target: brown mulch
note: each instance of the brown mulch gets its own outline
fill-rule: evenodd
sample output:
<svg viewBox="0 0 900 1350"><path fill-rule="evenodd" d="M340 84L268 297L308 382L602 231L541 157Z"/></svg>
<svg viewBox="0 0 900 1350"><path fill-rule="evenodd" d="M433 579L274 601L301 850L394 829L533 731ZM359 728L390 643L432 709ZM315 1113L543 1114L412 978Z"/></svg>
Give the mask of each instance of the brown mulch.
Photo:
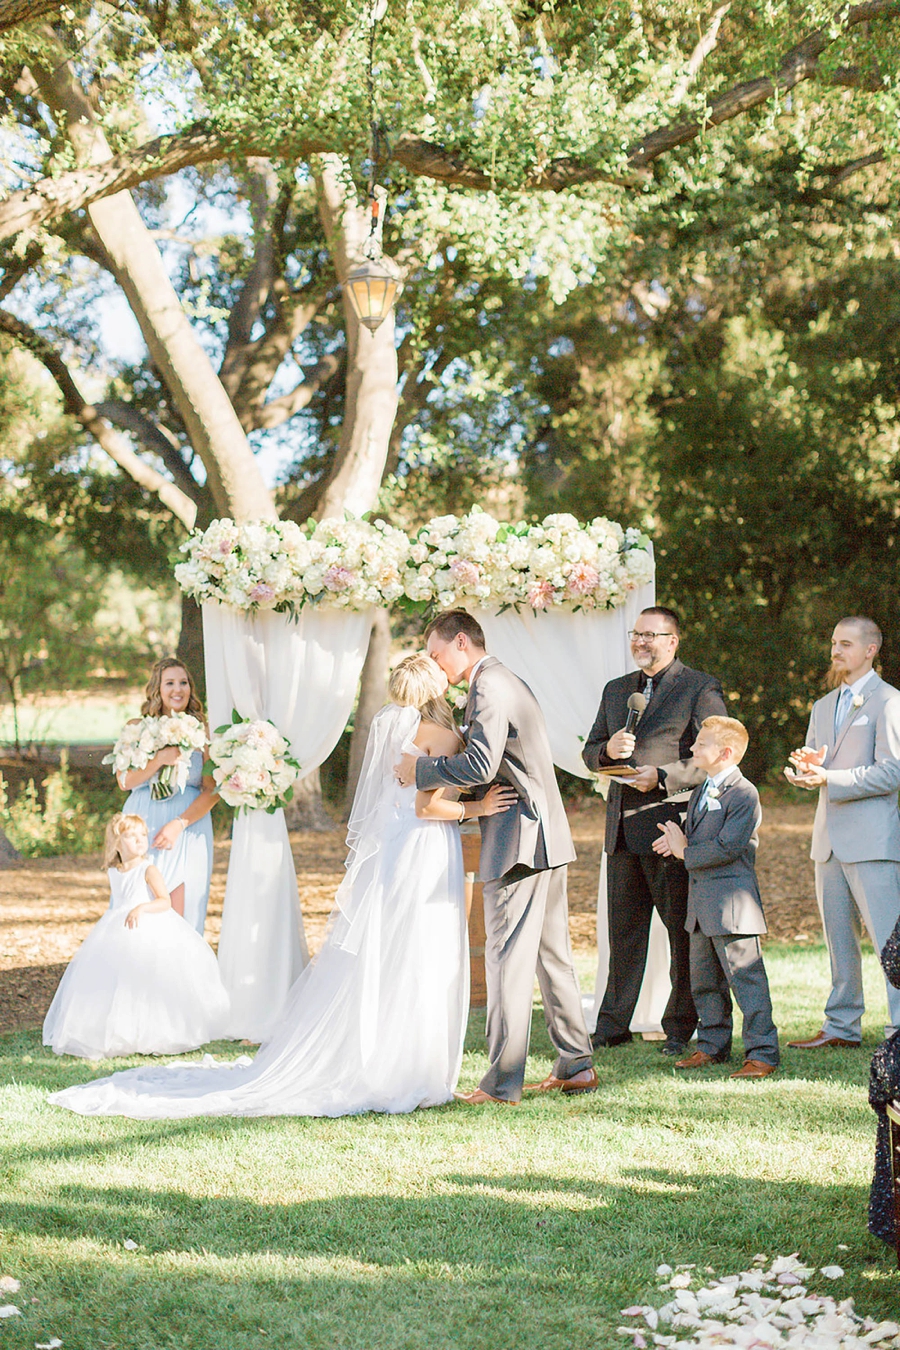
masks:
<svg viewBox="0 0 900 1350"><path fill-rule="evenodd" d="M108 891L98 855L27 860L19 867L0 872L0 1033L40 1025L65 966L89 930L107 907ZM809 851L813 812L811 803L787 803L775 797L766 803L758 866L771 938L795 941L817 940L820 934ZM345 852L343 829L337 825L331 833L299 832L291 835L307 939L313 952L320 946L335 892L342 875ZM572 938L576 947L589 948L595 945L595 907L603 834L603 804L598 799L569 812L578 858L568 871ZM206 937L215 945L218 941L230 844L217 841Z"/></svg>

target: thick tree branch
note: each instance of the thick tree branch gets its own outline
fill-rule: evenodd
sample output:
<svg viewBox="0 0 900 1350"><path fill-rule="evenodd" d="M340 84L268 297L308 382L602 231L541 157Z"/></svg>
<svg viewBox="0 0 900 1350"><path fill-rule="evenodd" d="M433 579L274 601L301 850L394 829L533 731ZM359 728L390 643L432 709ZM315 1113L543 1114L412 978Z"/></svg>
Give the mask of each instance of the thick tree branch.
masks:
<svg viewBox="0 0 900 1350"><path fill-rule="evenodd" d="M63 7L62 0L0 0L0 32L8 31L18 26L33 22L49 14L57 14Z"/></svg>
<svg viewBox="0 0 900 1350"><path fill-rule="evenodd" d="M66 412L77 420L102 448L138 485L151 492L189 529L193 528L197 513L196 505L182 490L140 459L126 440L99 415L98 410L84 399L72 374L59 354L40 333L0 308L0 329L33 354L47 369L61 391Z"/></svg>
<svg viewBox="0 0 900 1350"><path fill-rule="evenodd" d="M270 295L275 275L276 243L271 221L272 213L280 196L281 216L286 211L291 192L286 188L279 193L277 177L268 161L256 162L249 163L249 196L257 239L257 244L251 265L229 317L227 343L218 376L232 401L245 374L251 348L251 333Z"/></svg>
<svg viewBox="0 0 900 1350"><path fill-rule="evenodd" d="M205 502L205 490L192 476L183 458L177 440L167 428L155 422L138 408L120 399L103 400L94 406L97 414L119 428L132 434L151 452L161 459L182 491L199 506Z"/></svg>
<svg viewBox="0 0 900 1350"><path fill-rule="evenodd" d="M92 167L39 180L30 187L10 195L0 207L0 238L5 238L149 180L232 156L282 156L305 161L317 154L341 153L342 147L271 132L259 138L224 134L208 123L198 122L183 132L161 137ZM834 25L813 31L785 55L776 74L741 83L709 101L704 118L659 127L629 148L620 172L598 167L594 160L560 157L537 168L518 186L527 191L557 191L588 182L604 181L628 188L644 181L649 164L664 154L697 138L704 130L743 115L816 75L819 56L847 30L871 20L893 20L900 16L900 0L869 0L839 10ZM496 177L449 148L411 133L402 133L392 142L388 157L412 173L463 188L486 190L496 187Z"/></svg>
<svg viewBox="0 0 900 1350"><path fill-rule="evenodd" d="M259 406L253 415L253 427L257 429L269 429L281 425L310 403L312 399L327 382L335 376L344 363L345 352L325 355L313 369L292 391Z"/></svg>

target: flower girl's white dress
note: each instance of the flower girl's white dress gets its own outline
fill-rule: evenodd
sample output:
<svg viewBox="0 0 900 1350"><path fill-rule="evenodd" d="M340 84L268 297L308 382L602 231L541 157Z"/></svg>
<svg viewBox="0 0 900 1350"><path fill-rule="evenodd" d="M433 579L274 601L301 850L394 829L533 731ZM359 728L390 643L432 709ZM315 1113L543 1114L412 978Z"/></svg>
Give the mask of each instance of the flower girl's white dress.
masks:
<svg viewBox="0 0 900 1350"><path fill-rule="evenodd" d="M47 1014L43 1029L43 1042L57 1053L95 1059L134 1054L172 1054L195 1048L223 1035L230 1005L212 949L175 910L141 914L137 927L127 928L124 920L134 906L153 900L145 878L151 859L143 859L131 870L108 869L111 897L109 908L88 935L65 972Z"/></svg>
<svg viewBox="0 0 900 1350"><path fill-rule="evenodd" d="M461 847L457 825L415 817L415 788L399 788L392 769L418 729L419 713L390 704L374 718L350 823L348 872L339 890L331 929L317 960L302 972L289 994L274 1034L254 1058L231 1065L168 1065L126 1071L51 1095L50 1101L81 1113L152 1119L213 1115L300 1115L337 1116L368 1111L401 1113L450 1100L459 1073L468 1006L468 958Z"/></svg>

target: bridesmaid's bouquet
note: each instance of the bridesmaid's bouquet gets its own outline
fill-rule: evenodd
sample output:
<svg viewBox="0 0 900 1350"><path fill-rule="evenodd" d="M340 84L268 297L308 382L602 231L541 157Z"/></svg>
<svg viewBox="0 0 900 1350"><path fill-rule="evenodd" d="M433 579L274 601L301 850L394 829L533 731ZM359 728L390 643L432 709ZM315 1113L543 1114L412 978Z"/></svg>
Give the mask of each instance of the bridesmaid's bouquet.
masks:
<svg viewBox="0 0 900 1350"><path fill-rule="evenodd" d="M300 765L289 754L290 745L270 720L244 720L234 711L232 724L217 729L211 739L207 772L212 772L219 794L228 805L240 810L264 810L271 814L288 803L293 795L293 785L300 774Z"/></svg>
<svg viewBox="0 0 900 1350"><path fill-rule="evenodd" d="M158 750L175 745L181 751L176 764L164 765L151 785L151 796L157 800L164 800L183 790L187 784L192 754L194 750L204 751L207 735L203 722L190 714L178 712L155 717L145 716L127 724L120 735L112 752L103 759L103 764L112 764L115 774L135 769L144 769Z"/></svg>

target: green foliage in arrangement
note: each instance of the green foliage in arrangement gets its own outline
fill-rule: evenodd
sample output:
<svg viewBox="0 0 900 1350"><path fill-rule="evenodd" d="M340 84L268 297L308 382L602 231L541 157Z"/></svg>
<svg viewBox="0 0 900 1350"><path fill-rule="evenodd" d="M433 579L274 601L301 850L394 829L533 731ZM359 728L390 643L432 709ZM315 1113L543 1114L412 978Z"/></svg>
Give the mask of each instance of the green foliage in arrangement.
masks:
<svg viewBox="0 0 900 1350"><path fill-rule="evenodd" d="M25 857L46 857L67 854L80 855L95 852L102 847L106 823L116 811L121 810L123 797L115 782L73 775L64 749L60 755L59 768L46 775L42 781L31 777L14 796L4 776L0 772L0 827L17 850Z"/></svg>
<svg viewBox="0 0 900 1350"><path fill-rule="evenodd" d="M811 1290L853 1300L860 1314L894 1319L900 1281L892 1253L866 1233L865 1216L874 1144L874 1119L864 1096L869 1054L882 1035L884 984L871 951L864 957L867 1006L863 1049L814 1054L787 1050L780 1073L761 1082L733 1083L726 1064L693 1076L678 1074L653 1045L641 1042L598 1054L599 1091L581 1098L544 1097L513 1108L470 1110L452 1105L402 1116L144 1121L76 1117L46 1103L47 1092L142 1061L115 1061L95 1066L42 1052L36 1032L0 1039L0 1120L2 1272L22 1282L20 1291L3 1297L23 1311L3 1324L4 1346L22 1350L59 1338L65 1346L266 1350L274 1344L327 1350L614 1350L624 1307L661 1301L657 1265L692 1265L692 1283L749 1269L756 1254L799 1254L815 1270ZM786 1039L817 1026L828 972L825 949L768 946L766 958L780 1029ZM485 1067L482 1013L472 1014L463 1071L463 1087L474 1086ZM542 1079L554 1060L537 1010L528 1079ZM831 1283L817 1271L836 1263L844 1277ZM222 1043L212 1048L222 1058L236 1057L239 1047Z"/></svg>

